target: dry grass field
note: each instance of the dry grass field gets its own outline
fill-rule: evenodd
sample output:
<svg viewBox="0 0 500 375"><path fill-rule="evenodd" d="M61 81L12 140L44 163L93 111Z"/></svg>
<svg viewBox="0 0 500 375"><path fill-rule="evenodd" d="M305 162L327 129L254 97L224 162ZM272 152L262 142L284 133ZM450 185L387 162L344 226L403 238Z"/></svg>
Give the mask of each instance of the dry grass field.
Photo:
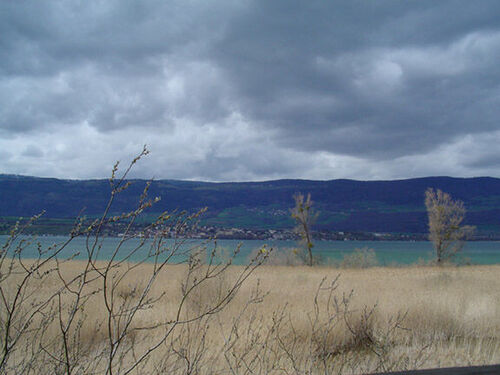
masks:
<svg viewBox="0 0 500 375"><path fill-rule="evenodd" d="M23 292L26 303L10 323L19 330L33 306L40 306L40 301L51 301L41 310L44 314L35 314L5 362L3 373L38 373L241 374L353 374L423 368L500 363L500 266L371 268L365 269L342 269L323 267L260 266L236 289L230 290L244 270L241 266L231 266L219 274L206 278L207 264L189 270L187 265L166 265L151 284L149 276L154 272L153 264L142 264L120 278L130 264L115 268L106 281L113 298L104 299L103 284L97 275L90 271L78 304L73 303L78 294L76 286L62 289L62 280L72 280L74 275L81 275L87 262L70 261L58 265L59 273L48 273L40 285L35 277ZM21 279L14 274L2 288L2 298L12 300ZM6 344L3 338L9 314L4 307L2 311L2 348ZM110 346L110 337L119 338L122 332L127 332L117 346ZM72 323L67 330L60 328L72 317ZM137 303L148 287L147 300ZM115 355L110 368L110 351ZM150 355L138 360L153 347ZM132 310L133 318L127 321Z"/></svg>

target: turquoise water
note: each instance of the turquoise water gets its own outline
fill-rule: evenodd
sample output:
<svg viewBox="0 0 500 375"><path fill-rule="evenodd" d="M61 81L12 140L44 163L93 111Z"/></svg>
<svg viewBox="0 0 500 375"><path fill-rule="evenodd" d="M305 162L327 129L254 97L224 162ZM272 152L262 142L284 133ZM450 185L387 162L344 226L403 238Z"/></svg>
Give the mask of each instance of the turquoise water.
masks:
<svg viewBox="0 0 500 375"><path fill-rule="evenodd" d="M316 241L313 249L313 253L320 256L325 260L334 262L340 260L346 255L351 253L356 249L369 248L375 251L379 265L405 265L433 259L432 245L428 242L384 241ZM281 251L286 251L297 246L297 242L293 241L233 240L217 240L217 247L224 253L229 254L240 245L240 251L234 261L235 264L243 264L247 262L251 253L265 245ZM459 261L474 264L500 264L500 242L486 241L467 242L459 257ZM75 259L84 259L86 254L86 242L84 238L75 238L60 254L61 259L78 254ZM99 258L104 259L109 259L119 242L120 238L106 238L100 243L101 247ZM36 239L43 249L55 244L63 243L67 237L51 236L41 236ZM130 261L138 261L144 258L150 248L151 242L148 242L131 257ZM135 239L124 243L120 249L120 254L127 254L139 244L139 240ZM192 248L201 244L201 240L186 240L184 244L180 247L180 251L186 253ZM22 257L27 258L37 257L37 247L33 244L23 250ZM186 256L177 256L172 258L171 262L182 262ZM0 246L6 242L8 236L0 236ZM166 247L171 248L175 244L173 240L167 240ZM208 250L212 250L213 246L208 246Z"/></svg>

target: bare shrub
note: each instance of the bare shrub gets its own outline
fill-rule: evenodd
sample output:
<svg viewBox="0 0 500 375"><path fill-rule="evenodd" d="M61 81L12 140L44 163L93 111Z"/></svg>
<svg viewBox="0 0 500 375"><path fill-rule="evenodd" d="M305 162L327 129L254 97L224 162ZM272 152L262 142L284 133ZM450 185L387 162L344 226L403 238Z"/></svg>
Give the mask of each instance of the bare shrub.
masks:
<svg viewBox="0 0 500 375"><path fill-rule="evenodd" d="M233 374L255 374L288 373L300 374L343 373L353 369L360 370L360 363L365 362L370 370L387 371L398 366L401 362L389 356L396 330L403 329L401 325L404 319L404 313L386 322L380 322L377 318L377 307L357 309L352 307L353 293L338 295L338 277L328 282L325 277L317 287L310 304L311 309L300 313L306 314L307 319L302 318L286 304L272 311L270 317L260 315L262 310L254 307L264 303L266 296L257 288L250 300L233 320L232 325L226 330L221 323L221 332L225 332L224 340L225 344L224 350L226 361Z"/></svg>
<svg viewBox="0 0 500 375"><path fill-rule="evenodd" d="M148 199L150 183L146 184L135 209L117 216L110 216L116 197L130 186L131 182L126 180L129 171L148 152L145 147L118 178L118 163L114 166L110 180L110 197L101 217L89 222L82 218L77 221L66 242L43 249L39 243L37 259L24 260L23 251L31 243L22 234L39 216L35 217L23 227L16 225L0 253L0 373L18 374L43 373L69 374L80 373L126 374L140 372L159 348L169 345L176 358L186 362L187 348L180 349L173 338L182 343L178 337L190 336L195 324L206 324L207 318L220 312L228 305L248 277L267 257L268 253L260 253L229 279L224 278L239 248L225 262L218 259L215 249L208 253L206 263L201 262L200 257L207 252L204 246L186 250L184 237L204 210L191 214L180 212L164 212L140 234L132 230L137 218L160 198ZM179 298L157 284L159 279L168 278L167 265L174 259L186 259L186 272ZM69 272L64 269L60 254L75 238L80 236L86 238L85 259ZM118 222L125 224L124 233L108 259L100 260L104 227ZM194 310L187 302L206 294L207 287L214 282L221 287ZM162 313L153 308L160 303L165 303L170 309ZM188 372L197 372L191 363L187 368ZM173 234L175 239L167 241L166 234ZM197 345L201 349L205 343L202 339ZM196 344L190 338L189 348ZM88 311L98 315L89 317ZM173 335L180 330L181 336ZM132 245L126 250L126 244Z"/></svg>

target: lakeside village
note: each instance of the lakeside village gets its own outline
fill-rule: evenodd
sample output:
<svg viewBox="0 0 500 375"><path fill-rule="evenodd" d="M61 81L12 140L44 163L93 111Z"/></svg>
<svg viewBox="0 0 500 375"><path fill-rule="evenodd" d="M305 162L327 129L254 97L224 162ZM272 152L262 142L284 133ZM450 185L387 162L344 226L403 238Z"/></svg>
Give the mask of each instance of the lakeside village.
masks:
<svg viewBox="0 0 500 375"><path fill-rule="evenodd" d="M128 236L153 237L160 231L167 238L215 239L254 240L290 240L295 241L299 239L299 235L292 228L274 229L241 228L233 227L226 227L207 225L200 225L192 227L189 231L180 233L172 227L166 227L150 229L144 224L135 224L129 229ZM312 230L314 240L347 241L375 241L379 240L390 241L421 241L428 240L428 235L424 233L390 233L358 232L323 230ZM25 234L34 234L42 236L62 236L67 235L73 230L73 220L43 219L39 222L35 222L25 230ZM101 231L102 236L113 237L123 237L127 225L122 222L106 223ZM16 220L10 218L0 217L0 235L8 235ZM27 218L20 218L21 225L26 224L28 220ZM496 238L487 237L487 240L495 240Z"/></svg>
<svg viewBox="0 0 500 375"><path fill-rule="evenodd" d="M152 229L144 224L134 224L129 228L128 237L154 237L160 230L165 238L215 239L250 240L283 240L298 241L300 236L293 228L269 229L226 227L207 225L200 225L192 227L187 231L177 232L174 227L168 226ZM322 241L428 241L428 233L390 233L350 231L318 230L312 230L313 240ZM72 230L73 226L69 220L60 221L49 219L40 223L35 223L26 229L25 234L35 234L41 236L67 236ZM100 234L107 237L123 237L127 224L118 222L104 224ZM500 241L500 235L493 232L475 232L468 241ZM0 217L0 235L8 235L15 222L9 221ZM26 217L20 221L22 225L27 222Z"/></svg>
<svg viewBox="0 0 500 375"><path fill-rule="evenodd" d="M193 230L182 234L183 237L194 239L209 239L213 238L222 239L247 240L290 240L295 241L299 239L299 235L292 229L262 229L228 228L212 226L198 226ZM419 241L428 240L428 234L409 234L387 233L353 232L335 231L313 231L313 236L315 240L343 241L375 241L379 240L392 241ZM112 227L105 227L103 234L114 237L122 237L123 233L118 228ZM150 230L144 230L144 228L137 227L133 229L131 235L137 235L154 236L157 232ZM162 228L163 234L168 238L172 238L179 237L179 234L172 228Z"/></svg>
<svg viewBox="0 0 500 375"><path fill-rule="evenodd" d="M264 229L210 226L211 225L201 225L193 227L187 232L180 233L175 231L173 227L156 228L155 230L145 229L144 226L137 225L130 229L129 236L141 236L154 237L159 229L166 238L214 239L253 240L285 240L296 241L300 239L299 235L293 228L277 229ZM428 233L390 233L368 232L357 232L322 230L313 230L312 233L314 240L321 241L429 241ZM123 223L114 223L114 225L107 225L103 230L102 234L106 236L115 237L122 237L125 228ZM493 233L476 233L467 240L474 241L500 241L500 236Z"/></svg>

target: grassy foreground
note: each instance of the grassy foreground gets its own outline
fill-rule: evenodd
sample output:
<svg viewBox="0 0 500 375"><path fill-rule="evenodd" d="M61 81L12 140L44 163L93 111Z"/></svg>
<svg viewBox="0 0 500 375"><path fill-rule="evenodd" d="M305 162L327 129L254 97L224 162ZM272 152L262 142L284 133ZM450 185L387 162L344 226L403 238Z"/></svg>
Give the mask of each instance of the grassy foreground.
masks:
<svg viewBox="0 0 500 375"><path fill-rule="evenodd" d="M211 311L210 307L225 294L241 271L241 267L232 266L218 276L208 279L189 295L181 292L196 282L196 274L188 274L187 265L167 265L157 279L151 290L148 303L141 307L130 326L126 344L117 347L119 364L113 373L120 373L157 339L173 326L172 333L149 358L129 373L152 374L353 374L423 368L500 363L500 266L373 268L359 270L311 267L261 266L255 270L223 309ZM74 350L72 373L105 373L105 367L100 362L105 363L108 322L106 306L98 291L99 285L92 283L86 285L86 303L77 312L77 324L67 332ZM54 355L59 350L54 345L61 333L59 318L45 324L42 334L22 336L18 349L10 359L12 366L30 354L34 359L27 370L36 373L64 372ZM154 265L143 264L127 275L113 292L116 296L114 303L133 308ZM33 284L30 288L39 300L48 299L60 285L61 277L52 275L41 285ZM59 265L62 277L67 280L81 272L86 262L70 261ZM64 302L53 310L65 317ZM60 298L71 298L70 292ZM203 273L203 266L197 272Z"/></svg>

